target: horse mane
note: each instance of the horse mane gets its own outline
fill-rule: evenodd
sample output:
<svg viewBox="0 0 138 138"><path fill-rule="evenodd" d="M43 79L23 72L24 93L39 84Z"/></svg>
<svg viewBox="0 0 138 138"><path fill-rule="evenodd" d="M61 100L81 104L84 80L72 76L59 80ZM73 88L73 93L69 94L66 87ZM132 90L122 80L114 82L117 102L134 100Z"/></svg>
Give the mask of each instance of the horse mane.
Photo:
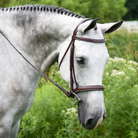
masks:
<svg viewBox="0 0 138 138"><path fill-rule="evenodd" d="M33 11L48 12L60 14L69 16L74 17L81 18L85 18L84 16L80 15L77 14L69 10L65 9L61 7L48 5L25 5L23 6L12 7L6 8L0 8L0 10L5 11L11 11L9 12L14 11L31 11L29 12Z"/></svg>

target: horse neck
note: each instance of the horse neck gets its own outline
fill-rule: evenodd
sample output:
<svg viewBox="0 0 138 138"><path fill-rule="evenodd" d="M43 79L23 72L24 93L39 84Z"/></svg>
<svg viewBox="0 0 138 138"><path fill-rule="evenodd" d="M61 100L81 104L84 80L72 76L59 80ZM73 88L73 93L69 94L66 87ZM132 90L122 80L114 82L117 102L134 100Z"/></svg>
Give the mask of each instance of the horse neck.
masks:
<svg viewBox="0 0 138 138"><path fill-rule="evenodd" d="M11 11L3 12L4 11L0 12L0 29L15 46L28 58L33 61L33 62L38 64L40 67L44 60L48 57L50 53L57 49L58 45L64 41L69 36L70 36L78 23L83 18L77 18L63 15L54 13L36 12L27 12L23 11L17 12L19 11L15 11L9 12Z"/></svg>

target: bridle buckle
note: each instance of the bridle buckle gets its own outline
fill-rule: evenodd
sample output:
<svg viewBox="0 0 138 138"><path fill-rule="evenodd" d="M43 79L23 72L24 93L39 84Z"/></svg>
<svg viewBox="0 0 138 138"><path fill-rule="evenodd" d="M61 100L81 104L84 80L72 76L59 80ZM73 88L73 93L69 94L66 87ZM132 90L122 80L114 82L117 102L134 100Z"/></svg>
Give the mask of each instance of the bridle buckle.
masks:
<svg viewBox="0 0 138 138"><path fill-rule="evenodd" d="M80 97L76 94L74 92L70 93L73 95L72 98L73 96L76 100L74 103L73 98L72 100L70 96L70 98L71 102L75 105L76 105L80 102L82 101Z"/></svg>

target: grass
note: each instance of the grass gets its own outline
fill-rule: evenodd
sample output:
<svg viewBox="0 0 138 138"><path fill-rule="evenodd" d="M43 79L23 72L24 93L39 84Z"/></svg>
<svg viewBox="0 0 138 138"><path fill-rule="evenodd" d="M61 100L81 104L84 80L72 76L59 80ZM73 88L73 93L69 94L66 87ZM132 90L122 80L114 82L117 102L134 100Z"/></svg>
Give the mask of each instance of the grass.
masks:
<svg viewBox="0 0 138 138"><path fill-rule="evenodd" d="M118 57L123 58L129 60L137 61L138 63L138 33L130 33L124 30L125 31L119 31L109 34L105 35L105 36L107 39L106 45L108 49L109 55L112 57Z"/></svg>

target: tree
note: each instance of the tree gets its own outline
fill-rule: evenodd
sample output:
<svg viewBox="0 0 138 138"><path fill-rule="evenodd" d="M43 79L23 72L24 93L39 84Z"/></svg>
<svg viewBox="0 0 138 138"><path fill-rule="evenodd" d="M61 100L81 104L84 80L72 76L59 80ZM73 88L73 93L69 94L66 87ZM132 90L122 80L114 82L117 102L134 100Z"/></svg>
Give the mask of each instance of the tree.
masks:
<svg viewBox="0 0 138 138"><path fill-rule="evenodd" d="M101 19L100 21L105 22L109 22L114 21L121 20L123 15L126 15L124 14L128 11L127 10L125 7L125 0L91 0L89 6L89 10L88 17L90 17L97 18L97 17Z"/></svg>
<svg viewBox="0 0 138 138"><path fill-rule="evenodd" d="M10 0L1 0L0 3L0 7L4 7L7 6Z"/></svg>
<svg viewBox="0 0 138 138"><path fill-rule="evenodd" d="M124 5L125 5L125 0L1 0L4 1L8 1L6 6L12 6L28 4L34 4L51 5L60 6L64 8L68 9L72 11L85 16L88 18L100 18L100 22L109 22L114 21L121 20L123 15L125 15L126 11L127 11Z"/></svg>
<svg viewBox="0 0 138 138"><path fill-rule="evenodd" d="M125 6L128 10L128 11L124 17L122 18L125 20L134 20L138 19L138 0L127 0Z"/></svg>

